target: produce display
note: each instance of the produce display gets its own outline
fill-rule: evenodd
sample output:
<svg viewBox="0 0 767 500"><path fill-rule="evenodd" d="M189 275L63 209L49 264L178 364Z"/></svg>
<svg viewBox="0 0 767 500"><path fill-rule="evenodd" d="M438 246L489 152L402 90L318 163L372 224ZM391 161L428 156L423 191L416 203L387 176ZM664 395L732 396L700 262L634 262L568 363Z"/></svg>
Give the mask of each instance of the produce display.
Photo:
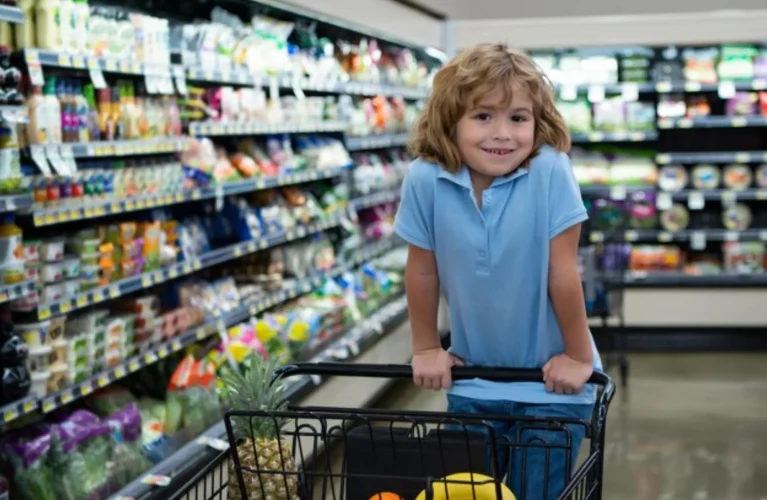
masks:
<svg viewBox="0 0 767 500"><path fill-rule="evenodd" d="M14 473L10 478L14 495L21 499L57 499L105 498L145 471L150 464L159 462L222 418L224 408L266 404L270 408L277 408L280 392L276 387L268 388L267 366L274 367L306 356L381 305L388 298L401 293L405 260L400 252L399 257L377 259L332 279L328 278L315 291L228 329L217 345L211 348L199 346L160 361L128 378L124 384L110 386L87 397L80 408L68 408L47 417L36 425L3 435L0 444ZM229 275L229 292L203 294L199 307L204 309L206 301L216 301L219 307L231 309L252 302L267 291L287 285L295 276L288 267L260 267L244 263L222 272ZM281 445L270 423L253 428L263 458L273 460ZM331 244L324 255L325 266L332 266L336 254ZM137 311L139 303L134 302L130 313L138 323L149 310ZM168 381L163 389L156 380ZM303 258L312 260L303 249ZM10 384L6 391L18 389ZM9 362L18 358L5 357Z"/></svg>

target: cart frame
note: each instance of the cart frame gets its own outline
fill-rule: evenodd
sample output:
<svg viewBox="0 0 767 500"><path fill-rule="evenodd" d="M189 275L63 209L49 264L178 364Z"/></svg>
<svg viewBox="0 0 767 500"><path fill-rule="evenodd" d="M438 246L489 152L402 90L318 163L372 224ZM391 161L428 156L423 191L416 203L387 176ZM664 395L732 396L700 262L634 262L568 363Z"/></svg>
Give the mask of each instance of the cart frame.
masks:
<svg viewBox="0 0 767 500"><path fill-rule="evenodd" d="M544 451L546 457L545 470L549 471L550 456L557 452L564 453L566 463L561 491L556 498L563 500L601 500L607 411L615 391L614 383L606 374L594 372L587 383L600 386L590 421L560 418L520 417L505 415L460 415L436 412L318 407L290 407L282 411L252 410L226 412L225 421L239 493L247 499L246 481L252 487L255 473L262 497L280 498L280 494L296 498L370 498L370 492L390 491L380 489L381 485L397 485L401 496L408 499L420 490L429 499L436 488L447 488L447 484L468 487L475 498L484 498L480 489L492 488L500 499L503 485L511 482L515 457L522 456L520 500L539 500L524 495L527 491L525 471L528 453ZM364 377L412 379L412 368L408 365L355 364L340 363L300 363L284 367L275 374L275 379L298 375ZM275 424L277 442L284 443L292 438L286 452L281 445L269 464L259 462L255 435L246 446L235 438L235 421L248 420L246 427L259 418ZM535 369L456 367L452 370L454 379L478 378L508 382L543 382L542 371ZM496 437L491 422L507 421L519 426L515 432L518 436L527 430L561 434L566 441L551 443L511 441ZM571 431L574 426L583 426L585 437L590 439L588 458L573 472ZM316 460L318 449L326 451L329 444L339 440L343 443L342 471L335 474L326 453L324 461ZM484 483L475 478L473 486L465 480L439 479L456 472L466 471L487 476ZM256 464L242 462L238 445L252 447ZM508 463L500 463L498 452L509 447ZM285 419L295 430L282 432L277 423ZM303 463L307 446L311 455L312 464ZM542 485L543 493L548 493L549 482ZM508 472L506 481L500 479ZM413 469L421 471L413 476Z"/></svg>

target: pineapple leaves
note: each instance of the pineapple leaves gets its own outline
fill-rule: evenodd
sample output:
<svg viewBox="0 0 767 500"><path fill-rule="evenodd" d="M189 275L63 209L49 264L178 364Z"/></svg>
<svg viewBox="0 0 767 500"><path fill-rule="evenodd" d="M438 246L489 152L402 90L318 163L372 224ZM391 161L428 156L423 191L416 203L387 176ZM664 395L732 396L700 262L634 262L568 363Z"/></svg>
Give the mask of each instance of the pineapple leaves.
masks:
<svg viewBox="0 0 767 500"><path fill-rule="evenodd" d="M277 417L272 413L283 411L287 408L287 401L282 397L285 390L284 382L279 379L274 379L275 372L281 365L280 361L275 359L265 359L259 355L251 355L243 363L240 370L227 367L220 373L220 380L222 384L221 394L226 410L264 412L251 416L239 416L232 419L235 426L235 431L238 437L247 439L258 438L277 438L280 430L284 425L286 419L282 417Z"/></svg>

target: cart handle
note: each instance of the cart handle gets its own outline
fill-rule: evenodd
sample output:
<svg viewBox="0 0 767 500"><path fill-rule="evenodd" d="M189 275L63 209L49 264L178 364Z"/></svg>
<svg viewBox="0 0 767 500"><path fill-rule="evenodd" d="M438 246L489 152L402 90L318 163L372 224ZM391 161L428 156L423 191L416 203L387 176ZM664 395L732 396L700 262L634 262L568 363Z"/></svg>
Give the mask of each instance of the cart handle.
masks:
<svg viewBox="0 0 767 500"><path fill-rule="evenodd" d="M377 378L413 379L413 373L412 366L407 364L369 364L328 362L308 363L292 363L275 371L275 378L299 375L338 376ZM544 383L542 369L505 368L466 366L452 368L452 380L470 379L477 378L501 382L535 382ZM607 392L612 392L613 383L610 377L604 373L595 371L586 383L604 386Z"/></svg>

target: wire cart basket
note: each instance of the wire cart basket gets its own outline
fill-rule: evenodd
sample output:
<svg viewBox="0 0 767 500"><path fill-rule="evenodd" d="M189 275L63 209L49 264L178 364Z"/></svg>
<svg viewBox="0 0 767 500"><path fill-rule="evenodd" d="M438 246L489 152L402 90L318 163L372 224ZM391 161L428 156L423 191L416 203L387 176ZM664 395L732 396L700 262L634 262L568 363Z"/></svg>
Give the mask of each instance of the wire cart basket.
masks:
<svg viewBox="0 0 767 500"><path fill-rule="evenodd" d="M612 379L601 373L594 373L588 383L595 386L596 402L591 420L493 415L468 415L439 412L319 407L289 407L283 411L230 411L224 416L231 452L229 498L256 499L440 500L444 499L601 500L607 410L615 391ZM412 368L408 365L350 364L342 363L299 363L282 368L277 377L304 375L395 378L412 379ZM541 370L456 367L453 372L454 379L481 379L511 382L542 382ZM590 441L587 456L576 469L574 461L573 434L577 428ZM274 430L269 436L255 436L252 430L259 418ZM497 435L493 423L506 422L514 431ZM534 459L539 468L543 463L543 474L526 472ZM250 436L242 439L243 433L235 434L235 428L250 430Z"/></svg>

